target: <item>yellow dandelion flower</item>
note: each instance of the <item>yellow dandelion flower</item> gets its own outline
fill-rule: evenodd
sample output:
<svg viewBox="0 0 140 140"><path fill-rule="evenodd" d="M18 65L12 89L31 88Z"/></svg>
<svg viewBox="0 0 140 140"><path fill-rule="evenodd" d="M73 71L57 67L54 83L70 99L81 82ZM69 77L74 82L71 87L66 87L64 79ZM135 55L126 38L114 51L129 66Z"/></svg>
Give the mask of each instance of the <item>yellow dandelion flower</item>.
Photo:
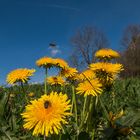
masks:
<svg viewBox="0 0 140 140"><path fill-rule="evenodd" d="M24 128L29 130L34 129L32 134L38 136L39 134L47 136L50 134L58 134L62 128L62 124L67 124L68 122L67 123L66 117L71 115L71 113L69 113L70 107L71 109L70 101L67 96L66 94L59 93L59 94L56 92L51 92L50 95L46 95L46 94L42 96L37 100L35 100L31 101L31 104L27 105L25 109L25 112L21 114L24 119L24 124L23 126Z"/></svg>
<svg viewBox="0 0 140 140"><path fill-rule="evenodd" d="M117 63L115 64L111 63L97 62L99 63L94 63L90 64L90 69L94 71L95 72L99 72L100 71L112 74L118 74L121 70L122 72L123 68L122 64Z"/></svg>
<svg viewBox="0 0 140 140"><path fill-rule="evenodd" d="M111 49L101 49L99 50L95 53L95 56L100 59L111 59L120 57L119 53Z"/></svg>
<svg viewBox="0 0 140 140"><path fill-rule="evenodd" d="M46 79L49 84L54 85L64 85L65 84L65 80L60 76L52 76L50 77L49 77Z"/></svg>
<svg viewBox="0 0 140 140"><path fill-rule="evenodd" d="M102 86L98 79L94 79L90 80L87 80L81 83L79 83L78 87L75 89L78 91L77 94L84 94L84 96L90 95L95 96L97 96L102 93Z"/></svg>
<svg viewBox="0 0 140 140"><path fill-rule="evenodd" d="M93 63L89 65L91 66L89 66L91 70L96 73L96 77L99 79L102 84L107 86L112 85L113 82L116 78L118 73L123 70L123 68L122 64L117 64L119 63L114 64L110 63L99 62L97 63Z"/></svg>
<svg viewBox="0 0 140 140"><path fill-rule="evenodd" d="M76 68L66 67L60 71L60 75L65 77L66 78L71 78L75 76L78 72Z"/></svg>
<svg viewBox="0 0 140 140"><path fill-rule="evenodd" d="M54 59L54 65L58 67L63 68L68 67L68 66L67 62L62 59L58 58Z"/></svg>
<svg viewBox="0 0 140 140"><path fill-rule="evenodd" d="M18 69L11 71L7 76L7 80L6 78L7 83L11 84L15 84L16 82L20 82L24 83L28 81L30 76L32 76L35 71L35 69L31 69L21 68L22 69Z"/></svg>
<svg viewBox="0 0 140 140"><path fill-rule="evenodd" d="M54 65L54 59L49 57L42 57L44 58L40 58L40 59L36 61L36 65L40 67L50 68L51 67Z"/></svg>
<svg viewBox="0 0 140 140"><path fill-rule="evenodd" d="M69 66L68 65L67 62L62 59L58 58L54 59L50 57L42 57L44 58L40 58L40 59L36 61L36 65L40 67L50 68L51 67L55 66L60 68L64 68Z"/></svg>
<svg viewBox="0 0 140 140"><path fill-rule="evenodd" d="M90 69L88 69L84 71L79 74L78 79L80 80L93 79L96 77L95 73Z"/></svg>

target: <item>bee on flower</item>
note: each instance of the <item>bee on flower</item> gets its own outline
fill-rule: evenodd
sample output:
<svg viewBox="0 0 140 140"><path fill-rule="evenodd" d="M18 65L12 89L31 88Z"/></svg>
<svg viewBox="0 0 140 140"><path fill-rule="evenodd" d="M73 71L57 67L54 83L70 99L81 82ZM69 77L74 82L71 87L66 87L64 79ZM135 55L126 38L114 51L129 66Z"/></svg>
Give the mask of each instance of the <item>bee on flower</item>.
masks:
<svg viewBox="0 0 140 140"><path fill-rule="evenodd" d="M71 116L70 109L71 108L70 101L67 96L68 95L60 93L54 92L52 92L48 95L45 94L41 96L41 98L33 100L25 107L25 111L21 114L24 120L24 124L23 126L24 128L29 130L33 130L33 135L39 136L38 135L40 134L45 136L49 136L51 134L59 134L63 127L61 126L68 124L68 121L65 119L70 116Z"/></svg>

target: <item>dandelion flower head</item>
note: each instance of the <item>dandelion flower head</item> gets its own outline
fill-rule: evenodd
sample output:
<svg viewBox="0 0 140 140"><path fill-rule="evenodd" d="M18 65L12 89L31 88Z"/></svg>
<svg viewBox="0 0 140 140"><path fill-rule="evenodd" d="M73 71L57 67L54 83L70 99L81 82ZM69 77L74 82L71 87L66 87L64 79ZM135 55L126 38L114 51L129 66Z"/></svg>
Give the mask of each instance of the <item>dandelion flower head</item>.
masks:
<svg viewBox="0 0 140 140"><path fill-rule="evenodd" d="M54 65L58 67L63 68L68 67L68 63L62 59L58 58L57 58L55 59L54 60Z"/></svg>
<svg viewBox="0 0 140 140"><path fill-rule="evenodd" d="M80 73L78 77L79 80L94 79L96 77L95 73L90 69L86 69L86 70Z"/></svg>
<svg viewBox="0 0 140 140"><path fill-rule="evenodd" d="M95 53L95 56L100 59L105 59L110 60L111 59L120 57L119 53L111 49L101 49L99 50Z"/></svg>
<svg viewBox="0 0 140 140"><path fill-rule="evenodd" d="M31 77L35 71L35 69L19 68L21 69L17 69L12 71L7 75L7 80L6 78L7 83L12 84L14 84L18 82L26 83L29 79L30 75Z"/></svg>
<svg viewBox="0 0 140 140"><path fill-rule="evenodd" d="M46 82L52 85L64 85L65 84L65 80L60 76L52 76L50 78L49 76L46 80L48 81Z"/></svg>
<svg viewBox="0 0 140 140"><path fill-rule="evenodd" d="M63 69L62 69L60 73L60 75L65 77L66 78L71 78L75 76L78 72L76 68L67 67Z"/></svg>
<svg viewBox="0 0 140 140"><path fill-rule="evenodd" d="M118 74L121 70L122 72L123 68L122 64L116 63L115 64L111 63L97 62L99 63L93 63L89 65L91 66L89 66L92 71L97 72L101 71L104 72L112 74Z"/></svg>
<svg viewBox="0 0 140 140"><path fill-rule="evenodd" d="M102 85L99 81L98 79L93 79L91 80L86 80L83 82L78 84L78 87L76 88L77 92L77 94L84 94L84 96L90 95L95 96L97 96L102 93Z"/></svg>
<svg viewBox="0 0 140 140"><path fill-rule="evenodd" d="M48 95L46 95L46 94L42 96L37 101L36 99L32 101L31 100L31 104L27 105L24 112L21 114L24 120L24 124L23 126L24 128L29 130L33 129L33 135L34 135L38 136L39 134L47 136L49 136L49 134L59 134L59 133L62 128L62 124L66 124L68 123L66 119L66 117L70 116L71 114L69 110L70 110L71 106L69 103L70 103L70 99L69 101L68 98L66 94L59 93L55 92L52 92Z"/></svg>
<svg viewBox="0 0 140 140"><path fill-rule="evenodd" d="M50 68L50 67L54 66L54 59L50 57L45 57L41 58L36 61L36 65L40 67Z"/></svg>

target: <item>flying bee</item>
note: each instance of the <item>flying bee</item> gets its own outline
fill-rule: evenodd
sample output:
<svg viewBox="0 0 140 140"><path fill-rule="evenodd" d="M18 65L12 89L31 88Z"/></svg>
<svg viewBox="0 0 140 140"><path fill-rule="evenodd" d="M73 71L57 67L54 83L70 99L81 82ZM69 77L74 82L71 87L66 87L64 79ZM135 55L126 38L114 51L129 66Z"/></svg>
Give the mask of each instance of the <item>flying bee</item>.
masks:
<svg viewBox="0 0 140 140"><path fill-rule="evenodd" d="M44 104L44 108L47 109L50 105L51 103L49 101L45 101Z"/></svg>
<svg viewBox="0 0 140 140"><path fill-rule="evenodd" d="M57 45L54 43L50 43L49 46L51 48L57 48Z"/></svg>

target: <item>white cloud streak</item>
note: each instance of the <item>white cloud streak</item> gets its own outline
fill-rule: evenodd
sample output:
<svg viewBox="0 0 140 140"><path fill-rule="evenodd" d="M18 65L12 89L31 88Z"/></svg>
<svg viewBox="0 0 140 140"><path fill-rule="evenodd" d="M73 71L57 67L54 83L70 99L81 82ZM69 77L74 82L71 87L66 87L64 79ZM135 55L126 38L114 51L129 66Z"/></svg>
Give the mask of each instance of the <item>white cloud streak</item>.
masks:
<svg viewBox="0 0 140 140"><path fill-rule="evenodd" d="M55 8L70 10L79 11L79 9L77 8L70 7L66 6L53 4L50 4L45 6Z"/></svg>

